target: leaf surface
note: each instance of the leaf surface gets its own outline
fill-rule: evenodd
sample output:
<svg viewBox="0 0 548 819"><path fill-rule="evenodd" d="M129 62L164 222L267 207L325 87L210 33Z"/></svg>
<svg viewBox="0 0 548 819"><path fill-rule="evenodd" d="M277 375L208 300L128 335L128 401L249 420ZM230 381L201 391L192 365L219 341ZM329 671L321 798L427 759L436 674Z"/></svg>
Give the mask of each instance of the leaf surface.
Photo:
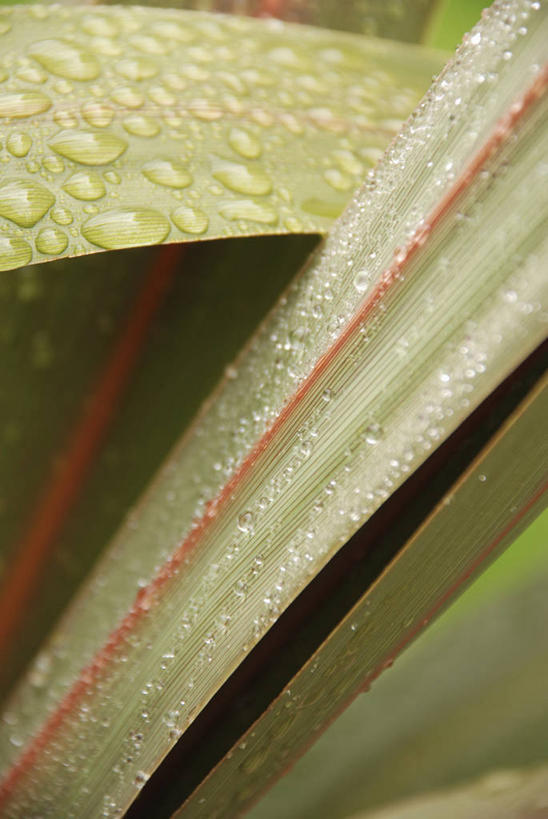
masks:
<svg viewBox="0 0 548 819"><path fill-rule="evenodd" d="M124 810L166 752L281 613L347 539L544 337L541 306L546 286L542 271L548 249L543 228L547 207L542 145L546 127L546 72L540 68L547 31L546 11L517 0L496 8L473 33L452 67L447 69L325 243L261 329L180 444L74 604L37 667L39 686L30 679L19 688L8 713L7 733L27 748L8 752L2 794L7 810L43 810L63 796L80 812L100 809Z"/></svg>
<svg viewBox="0 0 548 819"><path fill-rule="evenodd" d="M4 9L0 61L4 64L0 106L5 165L0 190L0 270L60 256L214 237L293 232L324 232L420 98L442 61L439 54L422 48L284 24L196 12L127 8L72 8L36 6Z"/></svg>

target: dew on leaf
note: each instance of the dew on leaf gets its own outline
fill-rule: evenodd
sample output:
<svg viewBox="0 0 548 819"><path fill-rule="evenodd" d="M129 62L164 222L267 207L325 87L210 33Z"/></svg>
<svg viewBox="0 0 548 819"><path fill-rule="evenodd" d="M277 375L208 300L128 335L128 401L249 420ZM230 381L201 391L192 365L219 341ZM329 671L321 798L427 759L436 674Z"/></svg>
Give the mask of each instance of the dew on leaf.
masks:
<svg viewBox="0 0 548 819"><path fill-rule="evenodd" d="M158 211L147 208L122 208L118 210L109 210L92 217L82 226L82 234L89 242L105 249L118 249L134 246L157 244L163 241L168 235L170 228L167 219Z"/></svg>
<svg viewBox="0 0 548 819"><path fill-rule="evenodd" d="M120 157L128 147L127 142L114 134L107 132L93 132L65 130L56 135L49 143L51 148L65 158L85 165L105 165Z"/></svg>
<svg viewBox="0 0 548 819"><path fill-rule="evenodd" d="M209 219L206 213L199 209L185 206L181 206L173 211L171 215L172 221L181 231L197 235L202 234L207 230L209 223Z"/></svg>
<svg viewBox="0 0 548 819"><path fill-rule="evenodd" d="M73 217L71 213L66 207L57 206L52 209L50 215L53 221L57 224L64 226L70 225L73 221Z"/></svg>
<svg viewBox="0 0 548 819"><path fill-rule="evenodd" d="M167 159L153 159L143 166L142 172L146 178L155 183L166 187L179 188L184 188L191 184L193 180L190 174L183 165L173 160Z"/></svg>
<svg viewBox="0 0 548 819"><path fill-rule="evenodd" d="M68 239L65 233L58 228L54 227L48 227L40 231L36 239L35 245L38 251L44 254L56 255L65 251L68 245Z"/></svg>
<svg viewBox="0 0 548 819"><path fill-rule="evenodd" d="M220 215L229 220L250 220L260 223L273 225L278 222L278 215L274 208L267 203L259 202L249 199L229 201L222 204L218 208Z"/></svg>
<svg viewBox="0 0 548 819"><path fill-rule="evenodd" d="M21 118L28 117L45 112L51 107L52 101L47 95L39 91L31 90L0 94L0 117Z"/></svg>
<svg viewBox="0 0 548 819"><path fill-rule="evenodd" d="M79 200L88 201L94 201L103 197L106 192L105 184L99 175L93 171L81 171L72 175L65 183L63 187L70 195Z"/></svg>
<svg viewBox="0 0 548 819"><path fill-rule="evenodd" d="M84 81L96 79L100 73L100 66L95 56L86 50L75 45L58 39L49 39L33 43L29 49L29 54L45 69L51 73L66 79Z"/></svg>
<svg viewBox="0 0 548 819"><path fill-rule="evenodd" d="M112 100L122 106L131 109L135 109L141 107L144 103L144 97L141 91L135 87L131 86L118 86L112 91L111 96Z"/></svg>
<svg viewBox="0 0 548 819"><path fill-rule="evenodd" d="M126 117L123 122L124 129L131 135L150 138L155 136L161 131L157 119L149 116L138 114L134 114Z"/></svg>
<svg viewBox="0 0 548 819"><path fill-rule="evenodd" d="M112 121L114 113L111 107L101 102L92 101L86 103L82 108L82 115L84 119L90 126L103 128L107 127Z"/></svg>
<svg viewBox="0 0 548 819"><path fill-rule="evenodd" d="M27 133L21 132L12 132L8 138L6 144L7 149L14 157L22 157L27 155L32 145L32 138Z"/></svg>
<svg viewBox="0 0 548 819"><path fill-rule="evenodd" d="M230 131L228 137L228 141L231 147L244 158L249 159L254 159L259 157L262 152L262 146L260 141L251 133L241 128L234 127Z"/></svg>
<svg viewBox="0 0 548 819"><path fill-rule="evenodd" d="M116 63L115 69L118 74L126 79L136 81L153 78L158 73L159 69L158 64L150 58L144 57L136 57L121 60Z"/></svg>
<svg viewBox="0 0 548 819"><path fill-rule="evenodd" d="M12 221L21 227L32 227L40 220L53 204L55 199L51 192L39 183L15 179L0 184L0 215Z"/></svg>
<svg viewBox="0 0 548 819"><path fill-rule="evenodd" d="M29 244L19 237L14 237L0 236L0 271L10 270L27 265L32 260L32 250Z"/></svg>
<svg viewBox="0 0 548 819"><path fill-rule="evenodd" d="M270 178L261 166L257 165L249 165L215 157L212 162L213 167L212 175L226 187L234 192L252 195L265 195L271 192L272 188L272 182Z"/></svg>

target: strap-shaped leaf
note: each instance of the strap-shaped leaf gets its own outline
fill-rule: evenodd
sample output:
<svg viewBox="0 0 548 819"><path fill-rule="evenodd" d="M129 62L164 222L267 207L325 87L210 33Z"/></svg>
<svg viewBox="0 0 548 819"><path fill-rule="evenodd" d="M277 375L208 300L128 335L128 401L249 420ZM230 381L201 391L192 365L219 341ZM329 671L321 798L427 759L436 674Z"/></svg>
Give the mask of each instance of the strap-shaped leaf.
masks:
<svg viewBox="0 0 548 819"><path fill-rule="evenodd" d="M351 534L497 384L545 335L539 317L545 286L542 268L548 250L543 230L547 207L543 152L548 76L541 66L547 34L546 10L521 0L499 4L472 35L453 66L446 71L324 245L265 324L176 451L74 605L40 663L14 699L6 733L25 749L8 749L2 795L9 811L45 811L66 798L74 811L124 810L167 750L282 611Z"/></svg>
<svg viewBox="0 0 548 819"><path fill-rule="evenodd" d="M440 56L425 49L279 23L191 12L129 8L88 9L35 6L3 10L0 43L0 113L5 162L0 183L0 270L51 258L143 245L237 235L325 231L429 84L432 73L440 67Z"/></svg>

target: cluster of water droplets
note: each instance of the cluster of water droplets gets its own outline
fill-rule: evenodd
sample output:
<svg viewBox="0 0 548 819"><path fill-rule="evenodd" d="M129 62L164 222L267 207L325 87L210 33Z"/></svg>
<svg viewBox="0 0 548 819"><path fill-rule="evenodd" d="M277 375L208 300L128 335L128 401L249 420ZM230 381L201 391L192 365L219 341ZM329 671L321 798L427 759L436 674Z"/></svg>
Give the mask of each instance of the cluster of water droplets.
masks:
<svg viewBox="0 0 548 819"><path fill-rule="evenodd" d="M476 29L451 68L441 77L383 163L241 357L227 372L222 388L157 478L145 504L131 516L53 641L51 650L66 647L42 678L42 698L26 683L17 694L6 730L23 742L78 671L83 656L92 656L133 601L141 584L139 623L111 660L88 704L95 720L108 711L112 721L103 743L94 747L88 721L71 715L62 735L64 761L78 770L70 785L76 811L92 805L94 781L106 775L97 762L117 755L111 725L132 726L126 740L132 751L108 774L109 816L142 784L159 748L167 749L266 629L331 555L486 394L515 361L514 333L522 333L533 347L541 333L538 259L546 259L546 242L535 257L514 259L511 276L489 238L483 275L464 252L475 237L475 188L455 216L442 246L426 247L416 268L409 259L409 243L428 233L428 218L443 192L460 176L477 146L485 143L518 86L528 88L546 33L540 25L529 38L517 30L526 26L536 4L518 0L498 9ZM46 752L21 798L34 805L57 798L56 756ZM512 207L504 215L509 238L517 235L514 212L521 213L522 193L510 172L479 179L479 194L487 196L490 183L503 185ZM200 537L200 548L180 551L168 566L170 578L159 591L149 583L185 538ZM241 754L242 772L260 770L263 760ZM484 76L507 92L505 98L487 91ZM213 170L222 176L232 172L226 156ZM129 675L138 699L124 697ZM343 698L334 675L331 701ZM292 58L283 50L275 56L281 65ZM288 711L298 704L287 694ZM265 446L253 450L262 435ZM67 650L74 641L79 652Z"/></svg>
<svg viewBox="0 0 548 819"><path fill-rule="evenodd" d="M0 103L2 182L0 186L0 268L7 269L64 253L79 254L98 248L110 249L197 237L259 232L322 231L339 212L427 86L437 60L407 50L393 73L392 46L367 43L349 35L322 36L318 31L205 14L134 9L77 10L35 5L27 9L2 9L0 41Z"/></svg>

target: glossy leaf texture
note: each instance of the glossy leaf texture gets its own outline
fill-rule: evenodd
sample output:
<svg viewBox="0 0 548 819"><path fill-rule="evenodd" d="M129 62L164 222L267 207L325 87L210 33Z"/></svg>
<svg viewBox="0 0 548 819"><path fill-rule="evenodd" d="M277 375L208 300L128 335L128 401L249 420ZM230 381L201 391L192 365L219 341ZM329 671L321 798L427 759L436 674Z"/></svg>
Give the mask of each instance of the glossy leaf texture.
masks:
<svg viewBox="0 0 548 819"><path fill-rule="evenodd" d="M546 130L546 73L541 69L548 17L538 4L516 0L498 5L469 38L455 62L443 74L324 244L246 349L167 463L76 601L6 713L6 734L15 750L8 748L2 794L6 812L50 810L63 795L74 811L124 811L164 755L287 606L348 538L541 340L547 247L543 227L547 207L542 145Z"/></svg>
<svg viewBox="0 0 548 819"><path fill-rule="evenodd" d="M0 190L0 269L4 270L60 256L195 239L253 234L325 231L428 86L433 72L443 64L439 54L416 47L272 22L194 12L129 8L74 8L27 6L2 10L0 111L5 161Z"/></svg>

